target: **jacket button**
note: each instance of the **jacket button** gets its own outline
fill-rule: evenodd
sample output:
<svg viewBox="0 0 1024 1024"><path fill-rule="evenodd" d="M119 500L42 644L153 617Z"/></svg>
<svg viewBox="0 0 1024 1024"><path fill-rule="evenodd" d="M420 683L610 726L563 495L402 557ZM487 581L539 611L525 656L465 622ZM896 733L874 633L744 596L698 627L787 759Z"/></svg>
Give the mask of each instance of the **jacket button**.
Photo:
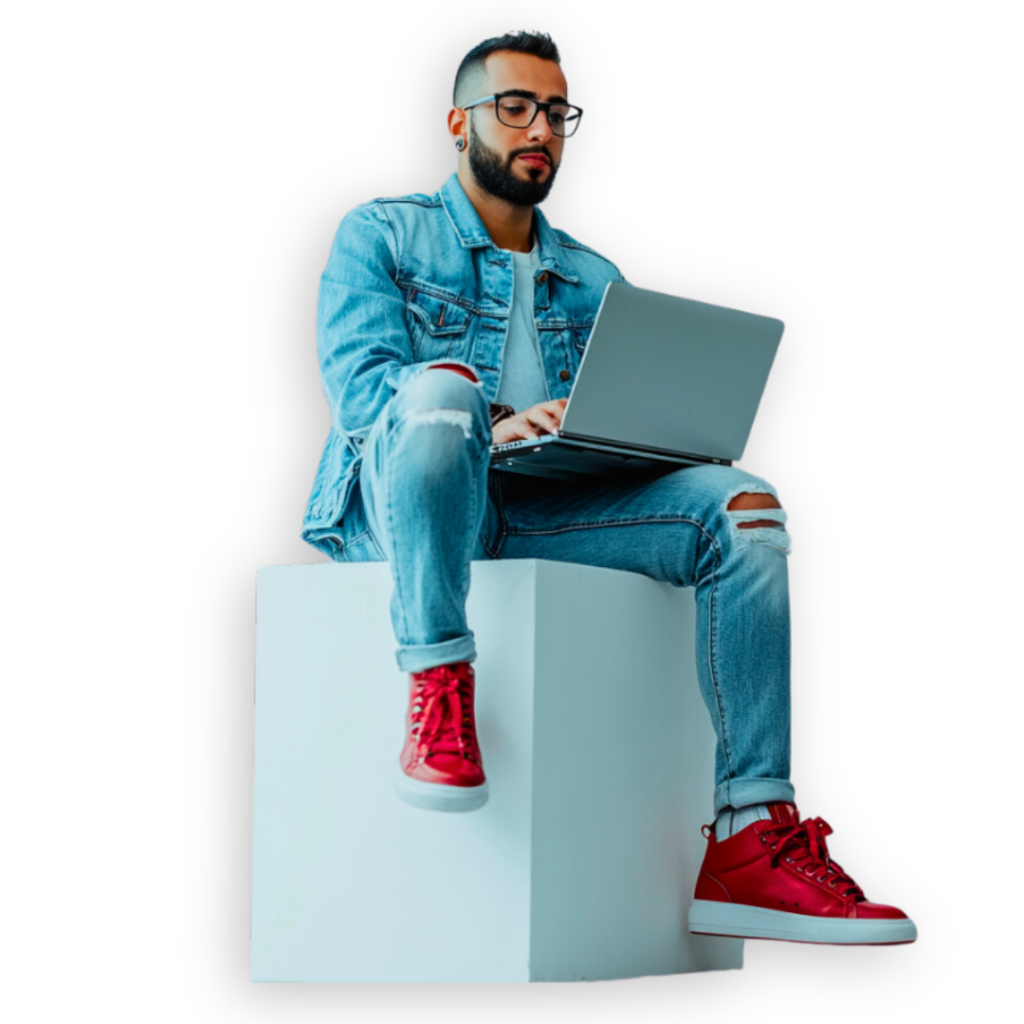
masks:
<svg viewBox="0 0 1024 1024"><path fill-rule="evenodd" d="M548 280L548 271L543 271L538 275L537 282L543 284Z"/></svg>
<svg viewBox="0 0 1024 1024"><path fill-rule="evenodd" d="M561 370L559 375L561 380L565 381L569 380L571 375L568 369Z"/></svg>

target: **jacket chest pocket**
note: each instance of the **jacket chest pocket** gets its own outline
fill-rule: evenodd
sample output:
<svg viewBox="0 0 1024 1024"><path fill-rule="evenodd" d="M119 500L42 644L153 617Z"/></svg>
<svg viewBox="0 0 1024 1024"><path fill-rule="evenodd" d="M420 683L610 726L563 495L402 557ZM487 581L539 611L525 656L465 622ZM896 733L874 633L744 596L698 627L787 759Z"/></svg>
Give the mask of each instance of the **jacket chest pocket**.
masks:
<svg viewBox="0 0 1024 1024"><path fill-rule="evenodd" d="M436 296L413 290L409 293L405 314L414 354L418 362L461 355L468 356L467 342L471 335L470 327L473 315L469 310L455 303Z"/></svg>
<svg viewBox="0 0 1024 1024"><path fill-rule="evenodd" d="M571 336L575 347L578 353L582 353L585 349L590 337L593 327L594 321L574 323L570 329Z"/></svg>

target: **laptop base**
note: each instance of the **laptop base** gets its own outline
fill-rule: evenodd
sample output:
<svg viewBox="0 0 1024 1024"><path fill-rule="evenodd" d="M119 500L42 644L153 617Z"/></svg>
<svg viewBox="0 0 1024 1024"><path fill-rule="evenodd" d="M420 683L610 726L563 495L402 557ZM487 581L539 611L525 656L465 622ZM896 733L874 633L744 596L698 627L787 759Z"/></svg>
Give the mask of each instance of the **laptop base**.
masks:
<svg viewBox="0 0 1024 1024"><path fill-rule="evenodd" d="M651 478L694 465L709 464L730 465L730 460L702 458L698 456L675 456L647 454L592 442L580 442L565 438L548 435L535 444L498 453L492 450L490 469L562 480L578 480L596 477L615 479Z"/></svg>

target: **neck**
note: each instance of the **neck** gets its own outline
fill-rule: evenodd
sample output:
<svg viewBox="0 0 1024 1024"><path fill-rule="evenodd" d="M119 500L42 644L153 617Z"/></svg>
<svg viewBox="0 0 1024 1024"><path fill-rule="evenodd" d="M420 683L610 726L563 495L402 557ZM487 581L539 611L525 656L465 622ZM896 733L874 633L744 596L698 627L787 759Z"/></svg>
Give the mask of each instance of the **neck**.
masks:
<svg viewBox="0 0 1024 1024"><path fill-rule="evenodd" d="M459 181L497 248L520 252L529 252L531 248L531 233L533 221L533 207L510 204L481 189L473 177L466 161L458 170Z"/></svg>

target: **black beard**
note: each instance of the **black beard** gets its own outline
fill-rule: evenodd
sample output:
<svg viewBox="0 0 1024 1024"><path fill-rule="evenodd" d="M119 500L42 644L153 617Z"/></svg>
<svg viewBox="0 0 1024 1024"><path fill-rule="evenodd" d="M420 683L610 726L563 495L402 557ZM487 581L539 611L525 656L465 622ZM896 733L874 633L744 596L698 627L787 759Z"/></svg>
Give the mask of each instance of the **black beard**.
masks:
<svg viewBox="0 0 1024 1024"><path fill-rule="evenodd" d="M533 206L542 202L547 196L556 177L557 167L551 162L549 176L543 181L518 179L511 170L512 161L517 158L515 153L504 162L500 153L487 147L475 134L470 123L469 165L476 181L483 189L497 198L516 206Z"/></svg>

